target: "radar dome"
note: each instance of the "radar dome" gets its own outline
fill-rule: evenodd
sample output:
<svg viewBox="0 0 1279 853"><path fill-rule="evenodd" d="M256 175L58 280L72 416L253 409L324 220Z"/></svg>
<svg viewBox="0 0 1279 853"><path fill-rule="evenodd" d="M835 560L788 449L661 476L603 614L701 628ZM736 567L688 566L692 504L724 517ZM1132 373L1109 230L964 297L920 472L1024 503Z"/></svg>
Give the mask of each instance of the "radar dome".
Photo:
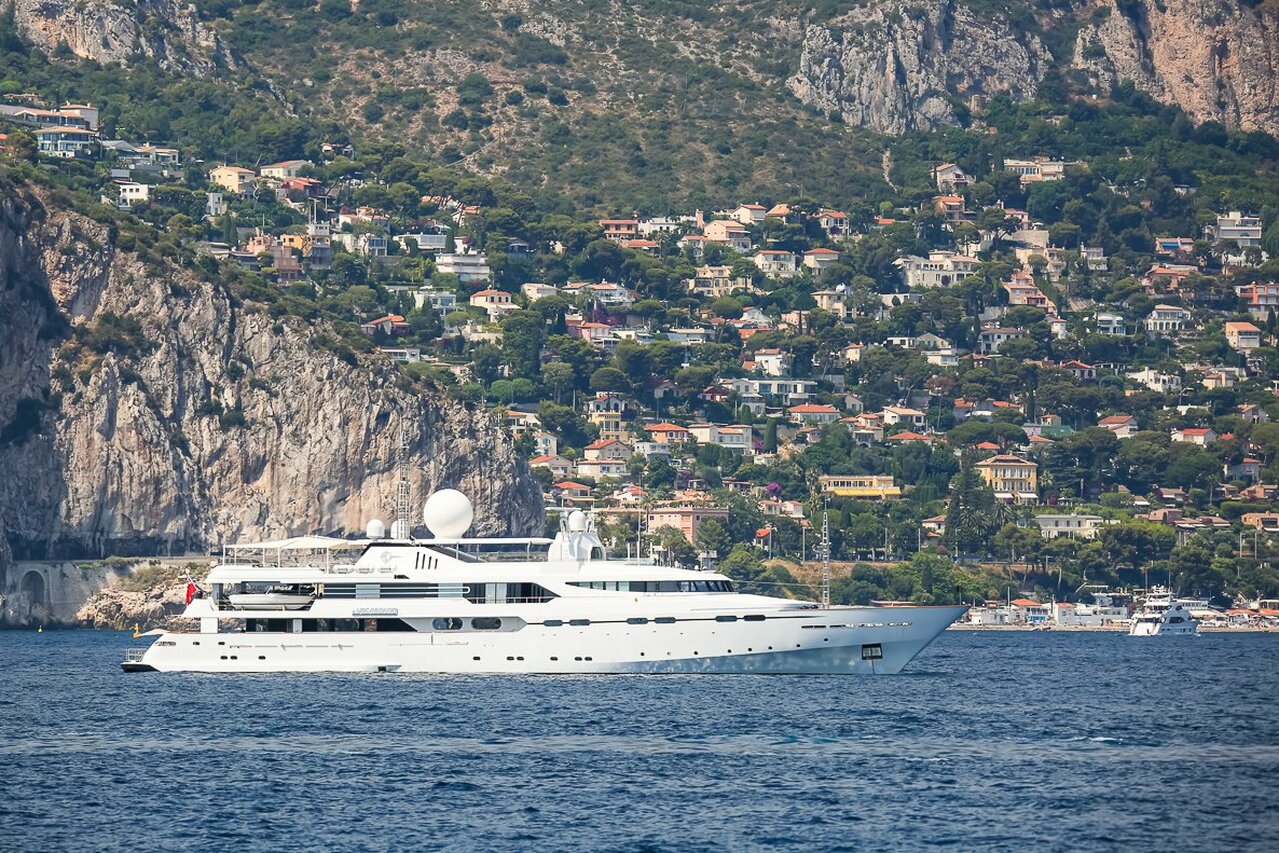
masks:
<svg viewBox="0 0 1279 853"><path fill-rule="evenodd" d="M423 522L436 538L461 538L467 531L473 522L473 507L469 499L459 491L452 489L443 489L432 494L426 502L423 511Z"/></svg>
<svg viewBox="0 0 1279 853"><path fill-rule="evenodd" d="M581 532L586 530L587 524L587 516L580 510L573 510L568 517L568 529L572 532Z"/></svg>
<svg viewBox="0 0 1279 853"><path fill-rule="evenodd" d="M383 521L375 518L370 520L366 526L366 538L373 540L383 538L387 532Z"/></svg>

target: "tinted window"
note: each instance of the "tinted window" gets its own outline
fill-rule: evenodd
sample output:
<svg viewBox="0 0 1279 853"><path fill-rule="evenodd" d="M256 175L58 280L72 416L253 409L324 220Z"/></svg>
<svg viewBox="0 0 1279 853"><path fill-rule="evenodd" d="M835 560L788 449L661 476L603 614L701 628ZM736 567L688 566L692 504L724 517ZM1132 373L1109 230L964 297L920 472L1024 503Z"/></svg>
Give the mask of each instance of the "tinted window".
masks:
<svg viewBox="0 0 1279 853"><path fill-rule="evenodd" d="M738 617L734 615L720 615L715 617L715 621L720 622L733 622L737 621Z"/></svg>
<svg viewBox="0 0 1279 853"><path fill-rule="evenodd" d="M462 627L462 620L459 618L446 618L440 617L434 619L432 623L433 629L438 631L453 630L460 630Z"/></svg>
<svg viewBox="0 0 1279 853"><path fill-rule="evenodd" d="M633 618L628 618L626 623L633 625L641 625L648 624L649 620L647 618L639 617L635 617Z"/></svg>
<svg viewBox="0 0 1279 853"><path fill-rule="evenodd" d="M501 628L502 623L500 618L490 617L476 617L471 620L471 627L476 630L497 630Z"/></svg>

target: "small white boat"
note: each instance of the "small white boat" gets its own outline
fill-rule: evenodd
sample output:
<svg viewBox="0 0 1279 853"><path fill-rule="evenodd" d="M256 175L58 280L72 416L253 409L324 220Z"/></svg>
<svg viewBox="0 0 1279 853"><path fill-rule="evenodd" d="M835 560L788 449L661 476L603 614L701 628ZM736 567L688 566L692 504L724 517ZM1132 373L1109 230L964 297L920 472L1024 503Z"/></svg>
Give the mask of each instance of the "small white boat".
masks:
<svg viewBox="0 0 1279 853"><path fill-rule="evenodd" d="M304 608L314 600L314 595L272 591L264 593L242 593L229 595L228 600L232 608L239 610L299 610Z"/></svg>
<svg viewBox="0 0 1279 853"><path fill-rule="evenodd" d="M1168 588L1157 586L1152 589L1140 608L1136 612L1132 618L1129 636L1197 636L1198 622L1191 614L1185 602L1174 597Z"/></svg>

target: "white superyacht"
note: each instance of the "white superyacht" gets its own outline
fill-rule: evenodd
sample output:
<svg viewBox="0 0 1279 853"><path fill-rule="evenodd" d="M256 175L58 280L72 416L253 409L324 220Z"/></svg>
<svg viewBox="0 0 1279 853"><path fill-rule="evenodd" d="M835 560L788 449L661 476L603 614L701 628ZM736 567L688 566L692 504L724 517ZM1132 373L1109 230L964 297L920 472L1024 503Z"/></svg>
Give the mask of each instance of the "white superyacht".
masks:
<svg viewBox="0 0 1279 853"><path fill-rule="evenodd" d="M130 649L122 666L126 671L273 672L585 673L897 673L967 609L963 606L837 607L735 591L733 581L718 573L656 565L649 561L609 559L588 515L576 510L563 519L555 538L464 538L473 517L470 501L458 491L442 490L429 498L423 515L434 539L384 538L381 522L371 522L364 541L307 537L228 548L228 557L214 567L182 615L198 623L197 632L157 631L147 649Z"/></svg>

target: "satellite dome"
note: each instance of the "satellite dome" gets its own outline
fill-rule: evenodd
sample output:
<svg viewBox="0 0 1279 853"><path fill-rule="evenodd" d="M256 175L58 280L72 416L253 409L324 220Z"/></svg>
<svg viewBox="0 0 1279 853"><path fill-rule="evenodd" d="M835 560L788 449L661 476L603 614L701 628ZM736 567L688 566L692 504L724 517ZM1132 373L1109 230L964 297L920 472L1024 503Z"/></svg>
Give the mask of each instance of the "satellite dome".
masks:
<svg viewBox="0 0 1279 853"><path fill-rule="evenodd" d="M585 513L579 509L571 512L568 517L568 529L572 532L581 532L586 530L587 520Z"/></svg>
<svg viewBox="0 0 1279 853"><path fill-rule="evenodd" d="M426 502L423 511L423 521L435 538L461 538L467 531L473 522L473 507L469 499L462 493L454 489L442 489L432 494Z"/></svg>
<svg viewBox="0 0 1279 853"><path fill-rule="evenodd" d="M366 538L373 540L380 539L384 537L386 533L385 523L381 520L375 518L368 521L366 528Z"/></svg>

